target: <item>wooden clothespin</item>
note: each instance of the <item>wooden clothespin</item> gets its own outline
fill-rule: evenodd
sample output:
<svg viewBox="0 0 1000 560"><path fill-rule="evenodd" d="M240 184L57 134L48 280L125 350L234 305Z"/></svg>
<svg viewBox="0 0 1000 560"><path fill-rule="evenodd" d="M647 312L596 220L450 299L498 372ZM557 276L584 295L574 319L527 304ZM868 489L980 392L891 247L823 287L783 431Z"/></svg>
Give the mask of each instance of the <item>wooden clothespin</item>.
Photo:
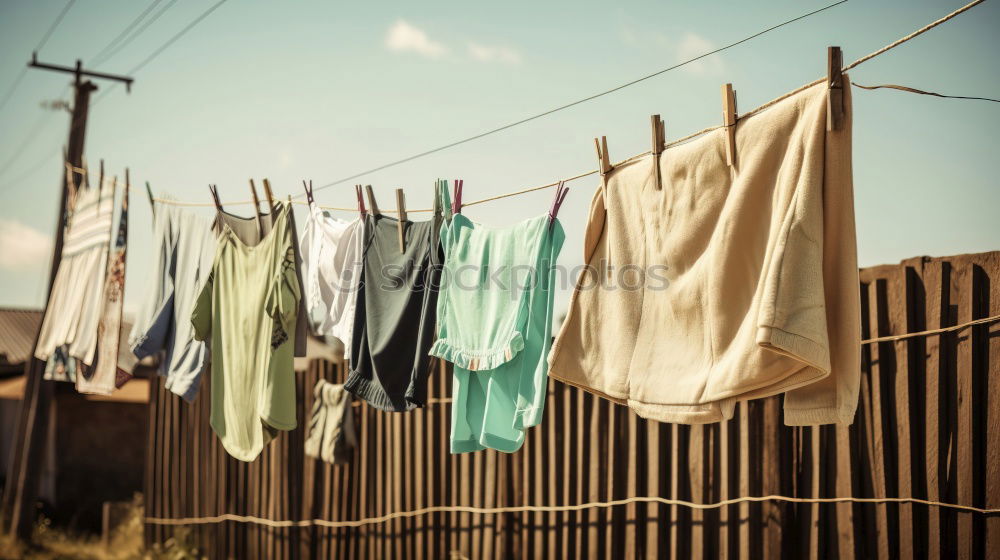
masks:
<svg viewBox="0 0 1000 560"><path fill-rule="evenodd" d="M403 189L397 188L396 190L397 216L398 217L397 224L399 247L401 253L405 251L405 224L407 220L407 217L405 205L405 195Z"/></svg>
<svg viewBox="0 0 1000 560"><path fill-rule="evenodd" d="M90 189L90 170L86 156L81 156L81 168L71 167L71 173L75 175L79 174L81 177L79 184L80 187Z"/></svg>
<svg viewBox="0 0 1000 560"><path fill-rule="evenodd" d="M276 209L273 195L268 178L264 178L263 181L265 195L268 201L269 208L272 215L276 212Z"/></svg>
<svg viewBox="0 0 1000 560"><path fill-rule="evenodd" d="M602 136L599 140L596 138L594 139L597 155L599 162L599 171L602 179L602 183L606 185L606 174L612 170L608 153L606 138L606 136Z"/></svg>
<svg viewBox="0 0 1000 560"><path fill-rule="evenodd" d="M223 212L223 208L217 191L217 186L214 184L209 184L208 187L213 198L215 206L219 212Z"/></svg>
<svg viewBox="0 0 1000 560"><path fill-rule="evenodd" d="M264 233L262 224L260 219L259 208L259 198L252 177L249 181L253 203L253 215L256 223L259 236L263 238Z"/></svg>
<svg viewBox="0 0 1000 560"><path fill-rule="evenodd" d="M737 114L736 95L730 82L722 86L723 112L723 125L726 130L726 152L727 164L732 167L736 165L736 132Z"/></svg>
<svg viewBox="0 0 1000 560"><path fill-rule="evenodd" d="M377 204L372 187L370 184L365 186L365 189L369 204L372 215L376 217L380 217L381 213Z"/></svg>
<svg viewBox="0 0 1000 560"><path fill-rule="evenodd" d="M77 190L77 186L71 163L69 162L67 149L64 144L63 149L63 159L65 163L65 167L66 171L64 180L66 181L67 197L67 210L72 209Z"/></svg>
<svg viewBox="0 0 1000 560"><path fill-rule="evenodd" d="M151 189L150 183L146 180L145 185L147 194L151 207L155 209L155 202L153 193Z"/></svg>
<svg viewBox="0 0 1000 560"><path fill-rule="evenodd" d="M827 62L829 95L827 99L828 103L827 108L827 130L832 131L839 130L842 125L844 114L843 85L842 64L842 52L840 47L831 45L828 49L828 58Z"/></svg>
<svg viewBox="0 0 1000 560"><path fill-rule="evenodd" d="M453 215L461 213L463 205L462 198L463 198L464 180L462 179L455 179L453 186L452 213ZM445 180L445 184L447 184L447 180Z"/></svg>
<svg viewBox="0 0 1000 560"><path fill-rule="evenodd" d="M659 115L651 115L651 131L652 147L651 151L654 167L653 171L657 190L662 189L662 183L660 175L660 157L665 149L665 124Z"/></svg>
<svg viewBox="0 0 1000 560"><path fill-rule="evenodd" d="M307 185L306 180L302 180L303 185L307 200L307 201L311 206L314 202L312 187L312 181L310 180Z"/></svg>
<svg viewBox="0 0 1000 560"><path fill-rule="evenodd" d="M125 169L125 189L123 195L122 207L127 213L129 197L129 193L131 188L130 181L130 174L129 169L127 166Z"/></svg>
<svg viewBox="0 0 1000 560"><path fill-rule="evenodd" d="M665 124L658 114L650 116L651 122L651 126L652 154L658 156L662 154L665 149Z"/></svg>
<svg viewBox="0 0 1000 560"><path fill-rule="evenodd" d="M362 192L362 187L359 183L355 187L359 213L362 218L366 217L367 212L364 201L364 198Z"/></svg>
<svg viewBox="0 0 1000 560"><path fill-rule="evenodd" d="M435 218L441 216L443 211L442 205L443 203L443 198L441 195L443 186L443 182L440 178L435 180L434 187L434 193L432 205L432 214ZM449 205L449 215L451 208Z"/></svg>

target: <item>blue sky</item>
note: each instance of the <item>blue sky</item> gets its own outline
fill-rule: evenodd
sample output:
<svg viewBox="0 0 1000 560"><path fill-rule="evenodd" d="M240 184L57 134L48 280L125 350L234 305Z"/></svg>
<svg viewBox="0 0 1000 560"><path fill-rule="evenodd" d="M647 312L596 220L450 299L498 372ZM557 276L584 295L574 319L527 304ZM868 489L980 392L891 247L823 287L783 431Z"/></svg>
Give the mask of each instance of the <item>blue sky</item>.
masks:
<svg viewBox="0 0 1000 560"><path fill-rule="evenodd" d="M185 200L210 201L206 184L217 183L224 199L246 199L248 177L269 177L279 194L299 194L303 177L321 184L595 93L730 42L830 2L419 2L344 3L231 0L136 75L131 95L119 86L91 110L86 153L92 163L103 157L110 174L129 166L136 184L149 180L155 191ZM405 188L409 207L427 207L435 177L464 178L467 201L545 183L596 167L592 137L607 134L612 161L649 149L649 114L663 115L668 141L720 122L719 84L733 82L741 109L749 109L824 74L827 45L842 45L846 62L862 56L950 12L966 2L852 1L707 59L561 113L360 179L375 186L383 207L394 207L393 188ZM860 265L891 263L916 255L944 255L1000 249L999 200L995 168L1000 103L945 100L891 91L855 91L854 176ZM68 115L41 109L40 102L60 98L68 76L31 70L0 116L0 305L41 306L57 209L61 146L66 142ZM864 84L895 83L949 94L1000 97L1000 4L988 2L941 27L852 71L852 79ZM63 65L93 58L149 1L79 0L38 57ZM0 92L6 91L65 2L0 0ZM207 1L180 0L141 36L98 68L108 72L127 72L211 4ZM125 310L135 310L150 278L151 214L143 196L133 197ZM596 178L575 181L560 215L568 232L561 263L579 264L586 213ZM545 191L470 208L471 218L499 225L545 212L552 192ZM316 193L321 204L352 206L353 187L344 184ZM24 138L40 122L44 123L34 140Z"/></svg>

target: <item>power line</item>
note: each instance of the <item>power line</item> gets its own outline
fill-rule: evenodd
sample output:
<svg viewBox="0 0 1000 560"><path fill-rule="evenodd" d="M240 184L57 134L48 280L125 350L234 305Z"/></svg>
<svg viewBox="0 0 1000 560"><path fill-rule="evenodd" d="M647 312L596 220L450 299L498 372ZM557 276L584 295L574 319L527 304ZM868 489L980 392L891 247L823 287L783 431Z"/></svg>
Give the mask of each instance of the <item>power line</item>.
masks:
<svg viewBox="0 0 1000 560"><path fill-rule="evenodd" d="M151 62L164 51L223 4L227 0L220 0L205 11L168 40L136 66L129 74L133 74ZM45 123L45 119L40 119L35 127L21 143L18 149L0 168L0 176L7 172L11 165L38 134ZM132 34L130 38L134 38L174 4L178 0L172 0L141 28ZM117 83L108 88L90 104L92 108L114 89ZM28 176L36 170L33 167L18 177ZM42 165L48 159L38 162L37 166ZM118 50L124 47L124 44L119 46ZM104 60L115 54L113 53Z"/></svg>
<svg viewBox="0 0 1000 560"><path fill-rule="evenodd" d="M68 0L67 3L50 26L34 50L39 53L47 43L53 33L74 3L75 3L75 0Z"/></svg>
<svg viewBox="0 0 1000 560"><path fill-rule="evenodd" d="M7 187L12 186L24 179L31 176L35 173L44 165L48 163L51 158L55 158L59 156L59 149L52 153L50 153L27 168L14 178L7 180L5 184L0 185L0 195L7 191ZM22 142L21 146L13 156L6 161L2 169L0 169L0 175L4 175L10 166L38 134L43 126L47 123L52 114L46 114L37 121L35 126ZM71 122L71 132L83 123L79 118ZM66 93L71 87L67 86L60 94L60 97Z"/></svg>
<svg viewBox="0 0 1000 560"><path fill-rule="evenodd" d="M43 113L36 121L31 129L18 144L18 147L14 154L8 158L0 168L0 176L6 173L17 158L32 142L38 135L41 130L50 120L54 113ZM61 99L71 87L67 85L58 95Z"/></svg>
<svg viewBox="0 0 1000 560"><path fill-rule="evenodd" d="M134 19L110 42L92 58L91 65L96 67L111 57L103 58L113 48L137 25L149 14L152 9L156 7L162 0L153 0L150 4Z"/></svg>
<svg viewBox="0 0 1000 560"><path fill-rule="evenodd" d="M129 71L126 74L133 75L151 62L218 8L228 0L219 0L193 20ZM118 85L115 84L105 90L104 93L96 98L92 105L96 105L112 91Z"/></svg>
<svg viewBox="0 0 1000 560"><path fill-rule="evenodd" d="M129 71L127 74L131 75L137 72L148 64L193 28L199 23L206 18L228 0L220 0L213 5L186 26L157 49L145 59Z"/></svg>
<svg viewBox="0 0 1000 560"><path fill-rule="evenodd" d="M75 2L75 0L68 0L67 4L63 8L50 25L35 48L35 52L39 52L47 43L49 39L69 10ZM16 77L0 102L0 111L4 108L9 100L12 98L15 91L19 86L27 72L27 66L21 68L21 70Z"/></svg>
<svg viewBox="0 0 1000 560"><path fill-rule="evenodd" d="M0 111L12 97L15 91L20 84L27 72L27 66L23 66L21 70L16 77L0 102Z"/></svg>
<svg viewBox="0 0 1000 560"><path fill-rule="evenodd" d="M972 2L929 24L843 67L843 71L851 69L913 39L969 10L986 0L973 0ZM566 182L597 174L600 170L594 169L554 182L464 203L465 207L541 190ZM809 88L825 82L829 77L822 77L784 94L742 114L739 118L746 118L762 111ZM996 101L1000 100L980 97L945 95L929 92L906 86L889 85L873 86L864 86L852 81L851 85L867 89L874 89L888 87L906 92L952 99ZM715 125L690 134L666 144L665 148L680 145L703 134L719 129L721 125ZM209 207L214 203L180 201L171 199L153 198L159 202L180 206ZM632 161L650 155L650 150L633 156L612 165L618 167ZM320 206L320 208L328 210L355 211L355 207L342 207ZM253 204L253 201L227 201L225 205ZM410 209L409 212L430 212L434 210L429 209ZM394 210L382 210L387 213ZM306 203L294 201L298 204Z"/></svg>
<svg viewBox="0 0 1000 560"><path fill-rule="evenodd" d="M220 0L215 3L154 51L128 73L130 76L147 65L224 3L227 0ZM45 123L45 119L41 119L27 136L13 156L7 160L0 170L0 177L4 174L25 148L37 135ZM48 156L18 176L19 179L29 176L48 161ZM90 104L92 108L114 89L116 84L109 87ZM157 13L161 13L171 6L177 0L174 0Z"/></svg>
<svg viewBox="0 0 1000 560"><path fill-rule="evenodd" d="M48 118L51 117L51 113L42 113L35 122L34 126L25 138L19 143L17 148L5 162L0 167L0 176L7 172L11 166L38 135L43 130L44 126L48 122Z"/></svg>
<svg viewBox="0 0 1000 560"><path fill-rule="evenodd" d="M95 60L94 65L101 64L106 61L115 56L142 34L159 19L171 8L176 4L177 0L172 0L157 12L148 20L144 22L142 26L126 38L103 57L99 60ZM159 1L155 0L154 5Z"/></svg>
<svg viewBox="0 0 1000 560"><path fill-rule="evenodd" d="M34 126L20 143L18 148L13 155L0 166L0 176L6 173L17 158L38 135L48 119L42 118L36 122ZM109 52L100 60L96 64L106 61L119 52L128 44L142 33L171 7L175 4L177 0L172 0L141 27L115 48L113 52ZM102 49L94 59L99 59L105 52L114 47L117 42L148 15L151 10L162 0L153 0L150 5L122 30L117 37ZM66 5L43 37L35 51L40 51L75 1L69 0ZM5 97L0 103L0 110L4 106L28 70L24 67ZM34 173L38 167L48 160L48 156L33 167L28 169L18 177L19 179ZM95 104L105 96L100 95L91 105ZM60 96L65 94L65 89Z"/></svg>
<svg viewBox="0 0 1000 560"><path fill-rule="evenodd" d="M58 153L47 153L43 158L37 161L18 175L6 181L8 185L14 185L30 177L40 170L44 166L50 163L51 159L58 157ZM4 192L5 189L0 189L0 193Z"/></svg>
<svg viewBox="0 0 1000 560"><path fill-rule="evenodd" d="M591 95L490 130L435 148L330 182L315 188L314 191L328 188L379 171L392 167L485 137L541 118L610 94L684 66L741 44L784 26L806 18L847 2L847 0L842 0L788 20L721 47L669 67L646 75L604 91ZM303 197L304 193L299 193L295 198Z"/></svg>

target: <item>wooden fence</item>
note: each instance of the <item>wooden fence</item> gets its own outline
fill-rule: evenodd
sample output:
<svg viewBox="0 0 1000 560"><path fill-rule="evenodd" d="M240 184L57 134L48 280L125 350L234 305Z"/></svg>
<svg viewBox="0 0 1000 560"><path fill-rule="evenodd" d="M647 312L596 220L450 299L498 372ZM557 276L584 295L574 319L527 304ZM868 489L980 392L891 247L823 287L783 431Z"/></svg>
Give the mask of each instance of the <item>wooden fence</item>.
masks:
<svg viewBox="0 0 1000 560"><path fill-rule="evenodd" d="M852 427L784 428L780 397L740 404L733 420L712 425L686 426L644 421L623 407L552 381L542 425L529 431L523 449L511 456L491 451L460 455L448 454L451 376L444 369L431 375L430 403L424 410L392 415L361 405L355 407L360 444L348 466L332 466L303 456L304 427L278 437L252 465L228 458L209 428L209 385L192 406L151 384L146 513L151 518L198 518L230 513L277 520L358 520L434 506L572 505L651 495L705 504L749 496L892 498L905 497L993 509L1000 508L1000 323L992 322L938 334L864 345L862 390L856 419ZM574 511L481 513L439 511L353 527L280 527L233 521L172 526L146 523L146 543L161 543L182 529L212 558L551 558L600 557L881 558L1000 557L1000 515L915 503L794 503L770 500L703 509L656 503L639 503ZM863 338L867 339L953 326L1000 313L1000 252L936 259L919 258L862 270ZM344 374L339 364L315 363L297 378L301 427L312 404L312 387L320 377L339 382Z"/></svg>

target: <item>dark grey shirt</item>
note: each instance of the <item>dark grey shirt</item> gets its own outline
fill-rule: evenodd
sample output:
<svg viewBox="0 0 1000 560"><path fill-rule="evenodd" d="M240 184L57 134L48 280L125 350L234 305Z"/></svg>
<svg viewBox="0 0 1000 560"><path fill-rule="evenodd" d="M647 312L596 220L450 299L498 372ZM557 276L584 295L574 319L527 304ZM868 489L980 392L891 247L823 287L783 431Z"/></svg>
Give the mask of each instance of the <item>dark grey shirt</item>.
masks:
<svg viewBox="0 0 1000 560"><path fill-rule="evenodd" d="M405 251L400 253L397 229L398 221L393 217L367 215L365 224L363 254L363 270L359 288L352 344L350 370L344 388L380 410L400 412L423 406L426 400L427 384L431 359L428 353L434 338L437 296L441 264L439 232L442 219L438 216L429 221L405 223Z"/></svg>

